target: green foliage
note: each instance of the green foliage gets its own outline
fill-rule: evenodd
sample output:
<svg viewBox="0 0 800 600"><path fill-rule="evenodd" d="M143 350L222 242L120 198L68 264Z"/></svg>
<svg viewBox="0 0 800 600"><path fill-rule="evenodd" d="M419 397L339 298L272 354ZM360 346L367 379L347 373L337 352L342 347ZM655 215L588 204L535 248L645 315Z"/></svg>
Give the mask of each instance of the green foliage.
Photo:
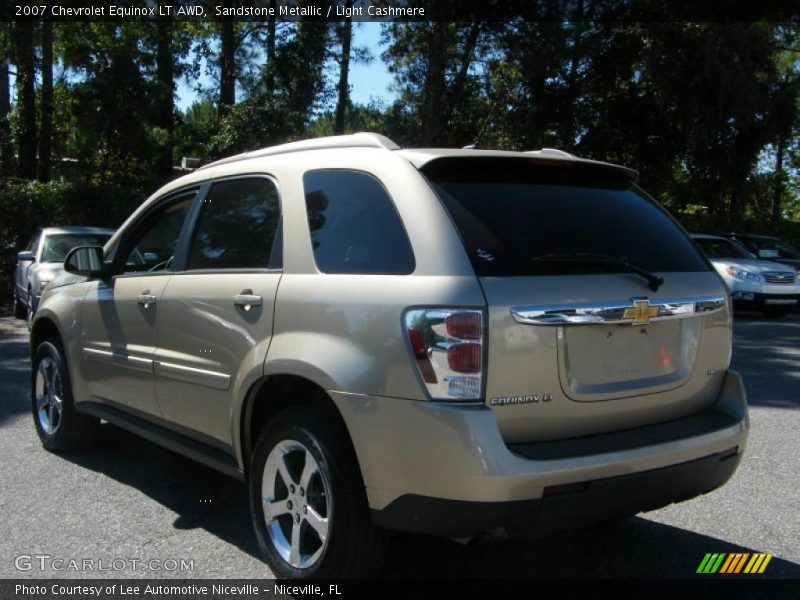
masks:
<svg viewBox="0 0 800 600"><path fill-rule="evenodd" d="M179 113L177 119L178 123L175 135L177 142L174 151L174 159L176 163L183 157L194 157L208 160L212 156L209 142L216 134L219 128L218 115L216 104L210 97L206 97L196 102L187 109L185 113Z"/></svg>
<svg viewBox="0 0 800 600"><path fill-rule="evenodd" d="M0 181L0 214L4 215L0 223L0 287L3 291L3 301L7 298L11 288L12 267L16 259L16 252L21 249L38 227L80 225L117 228L146 197L146 191L136 187L98 184L53 182L45 183L3 177Z"/></svg>
<svg viewBox="0 0 800 600"><path fill-rule="evenodd" d="M220 122L216 134L209 140L207 156L211 158L218 158L286 141L304 129L303 123L297 124L298 115L285 112L282 105L267 97L260 95L251 97L232 107L228 113Z"/></svg>
<svg viewBox="0 0 800 600"><path fill-rule="evenodd" d="M385 108L381 103L372 102L366 105L356 104L349 104L347 110L347 123L345 129L345 134L363 131L381 132L387 131L388 121ZM308 127L308 137L317 137L333 135L335 127L335 113L331 111L325 111L312 120Z"/></svg>
<svg viewBox="0 0 800 600"><path fill-rule="evenodd" d="M566 21L556 2L539 3L543 21L399 22L382 25L382 57L393 76L397 97L391 104L347 105L345 132L376 130L407 146L462 146L475 143L481 148L530 149L553 146L590 158L622 163L638 169L642 185L692 230L736 229L779 233L799 242L800 193L800 27L795 23L626 22L614 17L627 1L608 3L575 2ZM229 54L223 62L220 22L130 22L55 23L56 79L54 83L52 149L55 175L67 173L72 183L35 184L11 180L0 182L0 247L8 254L37 224L116 224L169 174L169 158L175 165L182 156L211 159L290 140L334 133L334 104L342 49L341 26L303 21L235 22ZM39 128L18 89L13 112L0 115L0 152L5 164L19 172L22 142L31 142L22 132ZM11 58L12 73L17 73L29 46L12 24L0 24L0 53ZM182 114L174 108L175 80L182 76L194 84L202 98ZM221 63L229 65L227 84L234 77L236 104L220 111ZM40 25L33 29L33 50L40 55ZM364 49L352 48L352 62L368 60Z"/></svg>
<svg viewBox="0 0 800 600"><path fill-rule="evenodd" d="M611 5L577 3L573 21L482 23L407 23L386 25L384 31L385 56L401 94L387 112L384 132L403 143L457 147L477 140L479 147L514 149L560 148L585 157L626 164L639 170L641 183L674 212L685 215L692 205L708 206L706 221L734 227L756 215L770 215L777 195L783 216L797 215L797 167L785 158L782 163L792 174L779 173L773 164L765 170L759 160L764 148L779 141L789 157L797 155L799 125L800 47L796 25L757 23L631 23L602 18Z"/></svg>

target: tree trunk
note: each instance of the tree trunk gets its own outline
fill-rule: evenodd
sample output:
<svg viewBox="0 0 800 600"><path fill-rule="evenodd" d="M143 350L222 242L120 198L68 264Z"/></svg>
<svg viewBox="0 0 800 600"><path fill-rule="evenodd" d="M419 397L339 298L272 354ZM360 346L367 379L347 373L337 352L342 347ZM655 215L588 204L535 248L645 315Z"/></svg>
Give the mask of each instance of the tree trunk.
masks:
<svg viewBox="0 0 800 600"><path fill-rule="evenodd" d="M581 57L581 34L584 24L584 0L578 0L572 25L572 43L569 72L567 78L567 95L565 103L569 114L567 129L564 133L564 138L561 143L569 148L573 148L577 132L577 104L579 96L578 83L578 70Z"/></svg>
<svg viewBox="0 0 800 600"><path fill-rule="evenodd" d="M16 52L16 61L17 71L16 75L17 109L19 115L20 129L17 141L19 176L26 179L35 179L37 172L37 131L34 80L35 76L33 37L33 22L20 22L14 24L14 44Z"/></svg>
<svg viewBox="0 0 800 600"><path fill-rule="evenodd" d="M275 77L276 35L276 17L274 14L268 17L267 30L267 67L266 88L269 95L272 96L275 90ZM275 4L275 0L271 0L270 7L277 10Z"/></svg>
<svg viewBox="0 0 800 600"><path fill-rule="evenodd" d="M42 24L42 55L41 70L42 76L41 99L41 128L39 136L39 180L45 182L50 180L51 172L52 131L53 119L53 22L45 20Z"/></svg>
<svg viewBox="0 0 800 600"><path fill-rule="evenodd" d="M347 17L341 26L341 41L342 53L341 57L338 90L338 99L336 108L335 123L335 134L343 134L345 130L345 121L346 113L349 102L349 86L348 81L352 34L352 23L351 18ZM351 8L353 4L353 0L349 0L344 4L347 9Z"/></svg>
<svg viewBox="0 0 800 600"><path fill-rule="evenodd" d="M173 21L160 21L156 23L157 31L156 63L158 88L157 93L156 125L167 132L166 142L160 149L157 164L159 175L166 178L170 177L172 173L173 151L174 142L173 138L174 126L174 78L175 80L172 42L174 26Z"/></svg>
<svg viewBox="0 0 800 600"><path fill-rule="evenodd" d="M785 147L785 142L783 137L779 137L776 146L776 154L774 172L773 205L772 206L772 220L776 225L780 223L782 219L782 203L783 181L783 162Z"/></svg>
<svg viewBox="0 0 800 600"><path fill-rule="evenodd" d="M0 176L8 177L13 175L13 147L11 143L10 122L9 124L10 110L9 77L8 63L5 54L0 54Z"/></svg>
<svg viewBox="0 0 800 600"><path fill-rule="evenodd" d="M431 27L428 38L427 57L427 64L423 94L423 100L421 114L421 142L423 146L433 145L438 139L441 121L441 101L445 86L445 72L446 60L444 55L446 46L444 38L448 24L437 22Z"/></svg>
<svg viewBox="0 0 800 600"><path fill-rule="evenodd" d="M458 104L462 98L470 68L472 63L482 27L482 23L476 20L471 25L464 44L464 50L461 56L458 70L449 89L447 95L449 99L446 109L446 116L445 123L449 122L453 115Z"/></svg>
<svg viewBox="0 0 800 600"><path fill-rule="evenodd" d="M474 21L471 25L465 42L464 51L461 58L459 69L455 77L451 90L453 96L459 95L462 91L465 84L474 55L481 30L482 23L478 21Z"/></svg>
<svg viewBox="0 0 800 600"><path fill-rule="evenodd" d="M219 113L220 117L224 116L235 103L235 86L236 80L235 57L235 49L236 51L234 21L229 17L225 17L220 24L221 29L220 70L220 82ZM230 0L226 0L225 7L230 8L234 3Z"/></svg>

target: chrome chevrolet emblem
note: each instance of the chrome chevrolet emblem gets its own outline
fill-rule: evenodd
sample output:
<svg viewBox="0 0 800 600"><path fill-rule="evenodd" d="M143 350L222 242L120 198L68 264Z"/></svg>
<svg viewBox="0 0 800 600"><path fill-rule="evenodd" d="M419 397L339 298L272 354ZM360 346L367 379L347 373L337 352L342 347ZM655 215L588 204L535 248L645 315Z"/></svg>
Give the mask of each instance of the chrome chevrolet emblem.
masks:
<svg viewBox="0 0 800 600"><path fill-rule="evenodd" d="M625 309L622 319L627 320L632 320L634 325L642 325L649 324L651 318L657 316L659 313L659 308L656 306L651 306L649 299L636 299L632 308Z"/></svg>

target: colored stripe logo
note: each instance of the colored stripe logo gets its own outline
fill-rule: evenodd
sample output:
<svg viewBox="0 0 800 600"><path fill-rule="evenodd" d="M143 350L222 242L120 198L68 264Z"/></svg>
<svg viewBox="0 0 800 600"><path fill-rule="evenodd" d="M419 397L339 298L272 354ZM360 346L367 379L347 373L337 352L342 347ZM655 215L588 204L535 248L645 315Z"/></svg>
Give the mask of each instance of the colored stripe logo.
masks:
<svg viewBox="0 0 800 600"><path fill-rule="evenodd" d="M773 557L773 553L706 553L696 571L699 574L737 574L741 573L750 574L762 574Z"/></svg>

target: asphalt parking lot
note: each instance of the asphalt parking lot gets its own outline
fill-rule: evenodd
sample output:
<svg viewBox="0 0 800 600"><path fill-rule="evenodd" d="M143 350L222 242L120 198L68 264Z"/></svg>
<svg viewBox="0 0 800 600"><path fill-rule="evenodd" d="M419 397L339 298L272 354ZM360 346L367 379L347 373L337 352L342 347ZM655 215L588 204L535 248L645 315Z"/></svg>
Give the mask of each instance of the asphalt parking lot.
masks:
<svg viewBox="0 0 800 600"><path fill-rule="evenodd" d="M22 321L0 318L0 513L4 516L0 542L0 577L162 577L237 578L270 577L268 569L259 559L251 527L245 487L229 478L106 424L94 449L60 456L42 450L29 415L27 332ZM398 535L394 539L380 576L396 578L501 578L691 578L706 552L774 552L765 576L800 578L800 496L797 483L800 456L800 313L784 319L770 320L754 315L736 315L733 366L744 375L750 403L752 428L748 448L738 472L726 486L706 496L640 516L626 522L540 540L484 543L464 546L447 540ZM45 569L16 570L17 556L39 554L54 558L102 561L127 560L123 570L91 573ZM171 560L193 561L191 569L173 570ZM161 571L144 570L143 563L160 560Z"/></svg>

